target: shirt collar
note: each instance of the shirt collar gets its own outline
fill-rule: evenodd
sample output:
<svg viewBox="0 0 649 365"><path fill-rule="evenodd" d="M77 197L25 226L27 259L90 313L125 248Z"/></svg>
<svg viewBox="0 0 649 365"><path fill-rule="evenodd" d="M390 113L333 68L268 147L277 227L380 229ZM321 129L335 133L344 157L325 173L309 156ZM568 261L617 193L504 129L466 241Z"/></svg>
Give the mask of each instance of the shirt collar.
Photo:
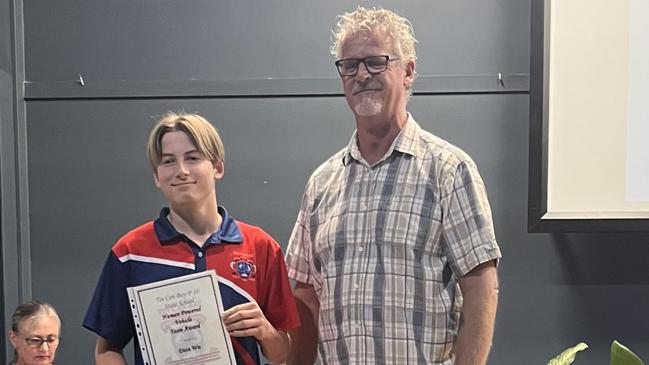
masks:
<svg viewBox="0 0 649 365"><path fill-rule="evenodd" d="M204 244L237 243L242 243L243 237L237 225L235 220L231 218L224 207L218 206L218 212L223 219L218 231L214 232L207 240ZM154 222L154 230L160 242L164 245L177 243L180 241L190 241L185 235L177 231L173 225L169 221L167 217L170 212L170 208L166 207L161 210L160 215Z"/></svg>
<svg viewBox="0 0 649 365"><path fill-rule="evenodd" d="M417 157L416 141L419 134L419 126L409 112L408 115L408 119L394 140L392 144L385 154L377 163L381 162L391 155L395 151L411 155ZM359 150L357 140L357 135L358 131L355 130L346 148L346 150L343 156L343 163L346 167L350 163L352 159L359 161L364 161Z"/></svg>

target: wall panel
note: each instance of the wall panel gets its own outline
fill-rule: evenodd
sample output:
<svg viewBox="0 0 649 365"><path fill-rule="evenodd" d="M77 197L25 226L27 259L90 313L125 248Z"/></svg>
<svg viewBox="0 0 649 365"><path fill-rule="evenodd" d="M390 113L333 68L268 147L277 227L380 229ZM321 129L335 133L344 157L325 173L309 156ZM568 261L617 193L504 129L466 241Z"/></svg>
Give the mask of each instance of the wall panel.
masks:
<svg viewBox="0 0 649 365"><path fill-rule="evenodd" d="M220 200L235 217L260 225L285 246L308 174L324 159L347 143L353 129L353 118L344 101L328 49L330 32L337 14L352 7L345 1L240 1L69 0L24 2L26 120L17 117L16 129L27 131L26 146L19 135L8 137L16 145L17 157L28 155L27 166L20 165L14 175L2 170L2 178L27 184L29 206L16 208L15 217L29 217L24 257L31 266L31 286L18 283L22 289L59 307L65 326L58 364L91 364L94 335L79 327L104 260L115 240L131 228L156 216L163 201L155 186L143 152L146 135L156 118L169 109L203 113L222 131L226 149L225 177L218 188ZM587 340L592 348L578 358L577 363L606 363L611 339L618 338L649 360L646 340L649 266L644 258L649 257L648 234L566 235L530 234L526 233L529 36L529 1L509 0L472 1L405 0L385 2L384 6L398 10L413 22L419 42L418 80L409 109L425 128L461 147L474 157L487 184L498 238L505 256L500 264L501 295L491 364L542 364L568 346ZM504 76L504 86L495 80L498 72ZM76 81L81 73L86 87ZM378 2L360 1L370 7Z"/></svg>

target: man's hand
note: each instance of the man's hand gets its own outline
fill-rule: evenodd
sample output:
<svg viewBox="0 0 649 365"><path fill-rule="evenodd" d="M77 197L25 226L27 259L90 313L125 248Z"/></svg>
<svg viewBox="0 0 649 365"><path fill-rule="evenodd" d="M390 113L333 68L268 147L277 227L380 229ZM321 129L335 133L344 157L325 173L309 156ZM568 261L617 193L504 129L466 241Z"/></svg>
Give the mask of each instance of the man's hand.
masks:
<svg viewBox="0 0 649 365"><path fill-rule="evenodd" d="M312 364L316 361L319 318L319 314L320 302L313 285L297 282L293 292L297 307L301 320L301 327L297 328L291 332L292 345L288 360L288 365L297 365Z"/></svg>

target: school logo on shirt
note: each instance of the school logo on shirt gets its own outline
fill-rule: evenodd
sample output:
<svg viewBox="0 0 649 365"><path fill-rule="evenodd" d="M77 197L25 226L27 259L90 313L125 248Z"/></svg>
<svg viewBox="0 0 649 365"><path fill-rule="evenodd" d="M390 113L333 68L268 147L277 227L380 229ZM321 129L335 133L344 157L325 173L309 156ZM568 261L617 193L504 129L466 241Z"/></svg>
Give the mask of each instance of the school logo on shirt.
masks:
<svg viewBox="0 0 649 365"><path fill-rule="evenodd" d="M230 266L233 271L233 273L239 276L244 279L254 278L256 271L256 266L253 261L243 258L236 258L231 262Z"/></svg>

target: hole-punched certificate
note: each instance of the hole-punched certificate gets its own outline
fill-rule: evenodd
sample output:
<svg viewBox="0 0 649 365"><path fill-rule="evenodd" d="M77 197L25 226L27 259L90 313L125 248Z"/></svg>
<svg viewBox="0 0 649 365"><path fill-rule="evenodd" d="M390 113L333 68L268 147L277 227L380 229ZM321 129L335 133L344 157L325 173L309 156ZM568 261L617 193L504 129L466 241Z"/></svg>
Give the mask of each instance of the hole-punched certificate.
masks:
<svg viewBox="0 0 649 365"><path fill-rule="evenodd" d="M212 270L133 287L127 289L140 348L145 365L237 365L230 337L219 315L223 312L223 307L216 273Z"/></svg>

